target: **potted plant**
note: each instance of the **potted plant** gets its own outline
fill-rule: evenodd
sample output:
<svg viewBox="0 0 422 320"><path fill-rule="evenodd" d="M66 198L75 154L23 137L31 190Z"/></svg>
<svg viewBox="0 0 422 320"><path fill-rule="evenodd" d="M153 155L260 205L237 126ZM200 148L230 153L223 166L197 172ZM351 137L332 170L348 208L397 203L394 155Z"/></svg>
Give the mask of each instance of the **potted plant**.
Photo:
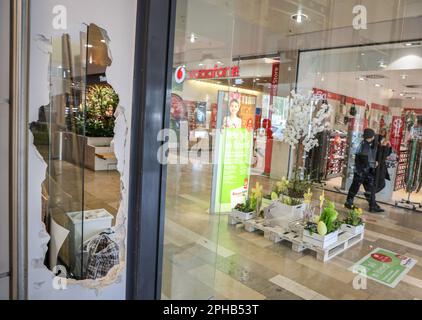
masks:
<svg viewBox="0 0 422 320"><path fill-rule="evenodd" d="M81 105L75 119L78 145L85 148L85 166L95 171L104 170L108 170L111 166L116 164L117 160L113 155L115 150L110 146L114 136L115 120L114 114L119 103L119 97L111 86L107 85L92 85L87 90L86 99L85 104ZM67 134L67 141L74 141L68 133Z"/></svg>
<svg viewBox="0 0 422 320"><path fill-rule="evenodd" d="M250 220L258 216L259 216L262 204L262 191L263 187L258 183L257 183L255 188L252 190L251 194L244 204L240 204L236 205L232 213L235 217L244 220Z"/></svg>
<svg viewBox="0 0 422 320"><path fill-rule="evenodd" d="M343 222L341 229L342 231L350 233L354 235L362 233L365 227L365 225L364 221L362 217L363 213L363 209L359 208L356 207L351 210L349 210L346 218Z"/></svg>
<svg viewBox="0 0 422 320"><path fill-rule="evenodd" d="M335 207L334 203L327 201L328 205L323 210L320 217L316 217L315 222L308 222L304 229L303 240L304 242L309 243L317 247L324 249L337 242L338 240L339 230L341 223L338 219L338 213Z"/></svg>
<svg viewBox="0 0 422 320"><path fill-rule="evenodd" d="M271 194L267 195L263 197L263 206L267 206L276 201L280 199L282 195L287 193L287 189L289 184L289 181L284 177L283 176L282 180L276 183L273 188Z"/></svg>

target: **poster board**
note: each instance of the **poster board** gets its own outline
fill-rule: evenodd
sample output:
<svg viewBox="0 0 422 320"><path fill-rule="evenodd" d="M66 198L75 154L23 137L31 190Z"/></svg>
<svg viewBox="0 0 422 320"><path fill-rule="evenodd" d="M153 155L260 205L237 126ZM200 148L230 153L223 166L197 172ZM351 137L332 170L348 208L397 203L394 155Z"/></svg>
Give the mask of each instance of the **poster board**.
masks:
<svg viewBox="0 0 422 320"><path fill-rule="evenodd" d="M218 97L217 125L213 164L213 175L210 213L220 213L229 212L239 203L244 202L248 194L252 159L253 139L253 134L257 100L256 96L220 91Z"/></svg>

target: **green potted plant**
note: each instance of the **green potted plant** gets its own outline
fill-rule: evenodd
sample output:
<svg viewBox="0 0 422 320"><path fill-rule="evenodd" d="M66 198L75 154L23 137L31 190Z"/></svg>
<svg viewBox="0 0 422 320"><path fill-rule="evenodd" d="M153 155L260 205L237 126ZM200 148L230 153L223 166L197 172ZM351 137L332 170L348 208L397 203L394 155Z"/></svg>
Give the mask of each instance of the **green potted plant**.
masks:
<svg viewBox="0 0 422 320"><path fill-rule="evenodd" d="M242 204L237 204L234 209L232 213L233 216L242 220L250 220L258 216L259 216L262 204L262 187L258 182L255 188L253 188L251 194L247 200Z"/></svg>
<svg viewBox="0 0 422 320"><path fill-rule="evenodd" d="M86 99L85 104L80 106L78 114L75 119L78 143L85 146L85 167L95 171L108 170L117 163L111 143L114 137L115 119L114 115L119 103L119 97L110 85L92 85L87 90Z"/></svg>
<svg viewBox="0 0 422 320"><path fill-rule="evenodd" d="M272 190L271 194L267 195L263 197L263 203L264 207L269 205L275 201L279 200L283 194L287 193L287 190L289 182L284 176L282 179L275 184Z"/></svg>
<svg viewBox="0 0 422 320"><path fill-rule="evenodd" d="M347 232L352 234L355 235L362 233L364 231L365 225L364 221L362 217L363 213L363 209L359 208L356 207L351 210L348 211L346 219L343 222L341 229L343 232Z"/></svg>
<svg viewBox="0 0 422 320"><path fill-rule="evenodd" d="M305 242L313 245L320 248L324 249L337 242L338 240L339 230L341 226L341 223L338 219L339 214L335 207L334 203L327 201L327 206L323 209L321 214L319 217L315 217L315 222L308 222L304 229L303 240Z"/></svg>
<svg viewBox="0 0 422 320"><path fill-rule="evenodd" d="M85 106L82 105L76 118L77 129L79 134L89 137L98 137L113 138L115 122L114 114L119 103L119 98L113 88L107 85L93 85L88 88L86 97Z"/></svg>

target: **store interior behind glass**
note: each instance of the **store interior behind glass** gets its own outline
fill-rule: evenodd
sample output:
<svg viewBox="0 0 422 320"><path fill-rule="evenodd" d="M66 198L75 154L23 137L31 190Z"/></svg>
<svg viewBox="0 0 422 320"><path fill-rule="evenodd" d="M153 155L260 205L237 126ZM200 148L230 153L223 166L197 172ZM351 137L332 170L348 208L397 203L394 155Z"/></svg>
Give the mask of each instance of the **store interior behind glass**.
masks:
<svg viewBox="0 0 422 320"><path fill-rule="evenodd" d="M421 159L410 155L420 152L419 144L422 121L422 41L381 33L383 26L396 30L406 23L396 19L390 8L380 9L380 1L368 2L368 10L378 10L378 16L369 20L377 29L366 38L353 35L350 25L353 15L344 10L352 1L334 5L311 1L282 3L249 1L249 11L237 1L213 4L207 1L182 1L178 7L174 60L173 65L175 73L172 90L171 125L180 139L187 131L189 149L200 158L205 155L209 162L184 160L183 146L170 148L170 154L176 162L169 164L167 172L166 219L162 295L164 299L333 299L422 299L422 232L420 175L408 183L406 176L410 160L417 168ZM262 186L262 193L267 196L283 178L291 179L295 168L300 167L301 175L314 182L312 188L313 201L318 203L321 196L334 203L339 214L348 214L344 205L354 172L354 154L362 139L363 129L372 128L377 135L384 127L392 147L392 153L386 160L389 176L384 189L375 196L384 213L370 213L362 189L354 203L362 209L365 222L365 234L359 242L324 262L311 250L296 252L288 241L273 241L267 232L247 230L248 223L232 223L230 210L215 210L214 200L218 167L208 153L220 152L221 134L231 111L231 102L237 98L241 101L239 116L243 127L253 131L249 188L249 195ZM283 140L289 120L293 90L304 95L311 94L332 107L331 117L325 121L327 128L318 134L318 145L305 155L301 147L293 148ZM413 259L416 263L392 287L370 278L364 291L355 288L356 275L351 268L379 248ZM422 11L418 3L409 1L398 5L410 28L420 22L417 13ZM306 13L301 21L294 15L299 5ZM323 31L328 19L330 31ZM211 24L215 27L210 30L204 27Z"/></svg>

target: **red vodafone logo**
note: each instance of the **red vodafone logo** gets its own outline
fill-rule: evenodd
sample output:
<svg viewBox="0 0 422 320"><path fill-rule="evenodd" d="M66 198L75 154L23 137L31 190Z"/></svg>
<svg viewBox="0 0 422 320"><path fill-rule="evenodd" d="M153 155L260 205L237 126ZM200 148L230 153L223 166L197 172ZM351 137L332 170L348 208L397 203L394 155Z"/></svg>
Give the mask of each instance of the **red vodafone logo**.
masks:
<svg viewBox="0 0 422 320"><path fill-rule="evenodd" d="M175 74L175 79L176 83L180 84L184 82L186 78L186 68L184 66L180 66L176 69Z"/></svg>

